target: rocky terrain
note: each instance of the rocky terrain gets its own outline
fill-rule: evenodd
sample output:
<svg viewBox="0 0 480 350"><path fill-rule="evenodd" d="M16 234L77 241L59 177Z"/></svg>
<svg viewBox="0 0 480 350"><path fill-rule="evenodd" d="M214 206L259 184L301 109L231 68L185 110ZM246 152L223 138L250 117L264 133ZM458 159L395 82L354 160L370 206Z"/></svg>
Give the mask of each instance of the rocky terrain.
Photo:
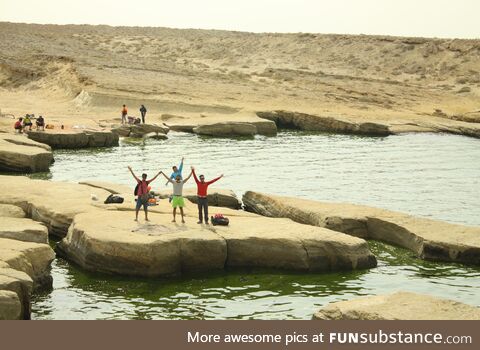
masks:
<svg viewBox="0 0 480 350"><path fill-rule="evenodd" d="M209 30L182 30L162 28L91 26L68 26L0 23L0 109L4 117L0 118L0 127L11 130L11 115L20 116L26 113L44 114L48 123L67 127L94 127L120 121L120 106L124 103L129 107L130 115L139 116L138 108L142 102L148 107L147 121L193 130L197 126L229 122L261 122L257 114L272 115L296 113L292 127L339 132L386 134L410 131L442 131L477 136L480 132L480 40L408 38L401 37L306 34L259 34ZM242 135L256 132L250 126L234 129ZM211 134L215 127L197 129L199 133Z"/></svg>

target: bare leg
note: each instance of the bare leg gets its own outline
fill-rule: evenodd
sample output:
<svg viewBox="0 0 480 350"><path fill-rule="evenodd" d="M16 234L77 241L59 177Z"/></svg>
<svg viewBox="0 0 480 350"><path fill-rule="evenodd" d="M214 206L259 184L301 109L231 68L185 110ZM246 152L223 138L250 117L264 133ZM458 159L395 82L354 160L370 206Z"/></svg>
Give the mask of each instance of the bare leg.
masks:
<svg viewBox="0 0 480 350"><path fill-rule="evenodd" d="M145 221L149 221L148 216L148 211L147 207L144 207L145 217Z"/></svg>
<svg viewBox="0 0 480 350"><path fill-rule="evenodd" d="M180 207L180 211L182 219L182 223L185 223L184 216L184 214L183 207Z"/></svg>
<svg viewBox="0 0 480 350"><path fill-rule="evenodd" d="M138 220L139 209L136 209L136 214L135 221L139 221Z"/></svg>
<svg viewBox="0 0 480 350"><path fill-rule="evenodd" d="M173 218L172 222L176 222L176 208L177 207L173 208Z"/></svg>

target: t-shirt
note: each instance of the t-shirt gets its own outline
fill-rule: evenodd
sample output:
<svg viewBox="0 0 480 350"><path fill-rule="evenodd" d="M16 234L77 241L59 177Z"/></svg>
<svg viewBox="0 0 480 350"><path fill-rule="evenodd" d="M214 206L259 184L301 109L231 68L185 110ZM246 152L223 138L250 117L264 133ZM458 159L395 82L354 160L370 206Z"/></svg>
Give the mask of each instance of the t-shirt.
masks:
<svg viewBox="0 0 480 350"><path fill-rule="evenodd" d="M20 129L22 127L22 123L20 121L16 121L18 122L15 122L14 127L16 129Z"/></svg>
<svg viewBox="0 0 480 350"><path fill-rule="evenodd" d="M201 182L197 177L194 171L193 170L193 175L197 185L197 196L200 197L207 197L207 194L208 186L213 183L219 180L221 178L219 177L207 182Z"/></svg>
<svg viewBox="0 0 480 350"><path fill-rule="evenodd" d="M25 125L26 124L30 124L31 122L31 121L29 117L25 117L23 121Z"/></svg>
<svg viewBox="0 0 480 350"><path fill-rule="evenodd" d="M173 186L173 195L176 196L182 196L183 192L183 188L184 182L182 179L180 182L175 181L171 181L171 182Z"/></svg>
<svg viewBox="0 0 480 350"><path fill-rule="evenodd" d="M127 111L127 107L124 107L122 110L122 114L126 115L128 112Z"/></svg>
<svg viewBox="0 0 480 350"><path fill-rule="evenodd" d="M143 195L148 193L148 186L150 182L151 181L145 181L142 180L138 181L139 186L138 189L137 194L139 197Z"/></svg>

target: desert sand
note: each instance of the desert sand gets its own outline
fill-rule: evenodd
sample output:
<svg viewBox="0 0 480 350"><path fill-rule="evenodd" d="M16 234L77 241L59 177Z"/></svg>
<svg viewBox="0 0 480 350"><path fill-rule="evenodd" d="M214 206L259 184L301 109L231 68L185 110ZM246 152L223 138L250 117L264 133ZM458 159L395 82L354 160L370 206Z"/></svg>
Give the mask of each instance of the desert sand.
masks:
<svg viewBox="0 0 480 350"><path fill-rule="evenodd" d="M140 103L148 106L147 122L182 124L254 120L258 111L284 110L356 121L368 121L388 124L393 131L441 131L446 128L479 127L480 107L480 40L438 39L348 35L248 33L210 30L186 30L162 28L122 27L79 25L47 25L2 23L0 27L0 107L1 111L0 128L11 130L14 117L32 113L45 115L48 123L70 127L95 126L119 122L121 105L126 103L130 115L139 116Z"/></svg>
<svg viewBox="0 0 480 350"><path fill-rule="evenodd" d="M480 130L480 40L407 38L403 37L306 34L262 34L209 30L72 25L68 26L0 23L0 129L12 131L13 118L29 113L46 115L47 123L64 124L67 128L101 126L119 122L122 103L128 106L130 115L139 116L140 103L148 108L147 123L200 124L223 121L246 121L257 120L256 112L282 110L331 117L354 122L372 122L386 124L393 132L416 131L446 131L450 129L475 128L473 134Z"/></svg>

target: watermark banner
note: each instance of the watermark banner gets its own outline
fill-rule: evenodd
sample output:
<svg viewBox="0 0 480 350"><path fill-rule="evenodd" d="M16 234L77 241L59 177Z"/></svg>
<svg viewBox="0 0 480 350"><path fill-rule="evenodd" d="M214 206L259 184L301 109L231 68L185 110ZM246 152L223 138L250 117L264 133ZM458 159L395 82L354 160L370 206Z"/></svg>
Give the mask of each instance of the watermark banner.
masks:
<svg viewBox="0 0 480 350"><path fill-rule="evenodd" d="M44 346L51 350L62 349L127 349L131 350L154 349L190 349L194 350L213 349L290 349L421 349L478 349L480 345L479 341L480 321L29 321L1 321L0 326L0 344L2 349L22 349Z"/></svg>

